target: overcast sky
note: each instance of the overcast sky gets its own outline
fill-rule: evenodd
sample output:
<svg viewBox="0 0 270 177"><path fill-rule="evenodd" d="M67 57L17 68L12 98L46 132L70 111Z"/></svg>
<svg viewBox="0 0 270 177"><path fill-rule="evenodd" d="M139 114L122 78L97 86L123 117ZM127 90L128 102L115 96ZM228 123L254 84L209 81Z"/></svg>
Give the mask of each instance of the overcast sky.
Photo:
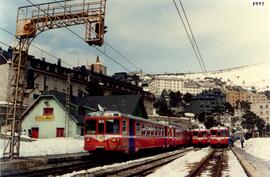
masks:
<svg viewBox="0 0 270 177"><path fill-rule="evenodd" d="M105 40L129 59L146 73L183 72L196 72L201 70L173 3L173 0L107 0L107 5L105 21L108 31L105 35ZM265 62L270 61L269 45L270 37L269 33L270 27L269 22L270 18L269 5L270 1L266 0L262 0L265 6L253 6L253 0L182 0L186 12L206 66L207 70L213 70L222 69ZM96 56L99 55L102 61L107 67L110 75L115 72L125 71L124 69L107 58L65 29L59 29L44 32L37 36L33 43L52 54L75 66L94 62ZM16 17L18 6L31 5L25 0L0 0L0 27L4 28L14 33L16 26ZM136 70L136 68L129 64L106 46L106 53L112 57L130 70ZM30 46L30 53L34 55L38 58L44 57L51 62L56 62L56 60ZM13 45L14 40L12 36L0 30L0 41ZM84 37L84 25L71 28ZM44 2L49 0L30 0L36 3ZM1 44L3 48L7 48Z"/></svg>

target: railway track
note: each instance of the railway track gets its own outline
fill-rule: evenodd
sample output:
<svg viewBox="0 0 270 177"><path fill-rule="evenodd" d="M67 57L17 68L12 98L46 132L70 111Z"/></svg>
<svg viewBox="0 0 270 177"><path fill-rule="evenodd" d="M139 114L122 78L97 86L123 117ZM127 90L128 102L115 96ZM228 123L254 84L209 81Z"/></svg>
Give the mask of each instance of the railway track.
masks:
<svg viewBox="0 0 270 177"><path fill-rule="evenodd" d="M66 161L62 160L46 164L47 165L40 166L18 171L10 172L2 172L0 175L2 177L19 177L23 176L26 177L47 176L53 176L65 174L70 172L83 170L100 166L123 162L130 160L132 160L144 157L155 156L162 156L162 154L158 155L157 154L161 152L151 152L151 153L144 154L146 153L141 154L137 154L131 157L129 156L97 156L91 155L87 157L81 158L74 160L70 161ZM189 148L185 149L177 150L177 152L179 151L182 153L193 150L193 148ZM176 151L172 151L174 152L168 152L163 154L171 154Z"/></svg>
<svg viewBox="0 0 270 177"><path fill-rule="evenodd" d="M206 171L210 171L212 177L217 177L223 175L221 174L223 169L224 156L226 149L213 149L209 155L207 156L193 168L190 173L187 177L193 177L200 176L202 172Z"/></svg>
<svg viewBox="0 0 270 177"><path fill-rule="evenodd" d="M86 173L74 175L77 177L108 177L113 176L122 177L141 176L145 176L153 172L158 168L169 163L170 162L178 158L183 156L187 153L194 150L195 149L187 149L183 150L178 150L171 153L167 153L160 155L157 157L137 162L127 164L115 167L108 168Z"/></svg>

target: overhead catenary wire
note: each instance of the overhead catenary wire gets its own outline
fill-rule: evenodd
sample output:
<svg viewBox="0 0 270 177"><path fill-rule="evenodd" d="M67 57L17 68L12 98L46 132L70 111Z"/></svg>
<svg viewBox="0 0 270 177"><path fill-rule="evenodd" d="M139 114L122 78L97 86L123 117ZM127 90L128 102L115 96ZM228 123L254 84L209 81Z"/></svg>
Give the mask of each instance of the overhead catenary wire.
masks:
<svg viewBox="0 0 270 177"><path fill-rule="evenodd" d="M105 45L109 46L110 48L125 60L131 65L137 69L138 69L139 72L140 70L140 68L138 67L133 63L126 57L122 54L109 43L104 40ZM54 1L60 5L62 7L63 7L66 12L70 13L71 14L69 11L67 11L66 7L65 7L60 3L58 2L60 1L55 0ZM94 31L93 31L94 33L96 32ZM106 53L105 50L104 53ZM96 47L95 49L97 49Z"/></svg>
<svg viewBox="0 0 270 177"><path fill-rule="evenodd" d="M39 47L33 44L30 45L37 49L41 51L54 58L58 60L60 58L58 57L57 57L54 55L48 52L43 49L42 49ZM18 37L14 34L7 30L1 27L0 28L1 30L13 36L18 39ZM75 67L74 66L67 62L63 61L62 62L71 67ZM11 45L5 44L3 45L9 46Z"/></svg>
<svg viewBox="0 0 270 177"><path fill-rule="evenodd" d="M205 66L204 61L202 57L201 53L197 44L196 39L194 36L194 34L192 30L191 26L188 19L183 5L181 1L182 0L179 0L179 2L181 6L183 12L188 25L190 31L193 39L194 41L195 46L198 52L201 62L205 72L207 73L207 70Z"/></svg>
<svg viewBox="0 0 270 177"><path fill-rule="evenodd" d="M202 69L203 73L206 74L204 70L204 68L199 57L194 45L194 44L189 33L185 23L179 9L175 1L176 0L173 0L174 5L176 9L180 19L184 27L186 33L190 42L194 52L197 60L199 64L201 69Z"/></svg>
<svg viewBox="0 0 270 177"><path fill-rule="evenodd" d="M124 66L117 61L115 59L108 55L106 53L94 46L92 47L94 48L104 55L112 61L120 66L129 72L131 72L128 68ZM84 41L85 42L87 42L83 39L85 38L83 38L75 32L69 28L68 27L64 27L68 30L69 30L69 31L80 39ZM32 5L36 7L43 12L48 15L49 15L48 13L43 10L35 4L30 1L31 0L25 0L28 2Z"/></svg>

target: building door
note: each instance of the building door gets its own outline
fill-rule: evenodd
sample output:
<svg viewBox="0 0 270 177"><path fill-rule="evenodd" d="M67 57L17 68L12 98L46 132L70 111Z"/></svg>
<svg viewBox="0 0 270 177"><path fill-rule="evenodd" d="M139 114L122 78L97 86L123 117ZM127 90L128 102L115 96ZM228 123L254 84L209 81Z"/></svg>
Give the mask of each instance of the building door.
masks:
<svg viewBox="0 0 270 177"><path fill-rule="evenodd" d="M32 138L38 138L39 134L39 128L32 128L31 130L32 136Z"/></svg>
<svg viewBox="0 0 270 177"><path fill-rule="evenodd" d="M56 131L56 137L64 137L64 128L57 128Z"/></svg>

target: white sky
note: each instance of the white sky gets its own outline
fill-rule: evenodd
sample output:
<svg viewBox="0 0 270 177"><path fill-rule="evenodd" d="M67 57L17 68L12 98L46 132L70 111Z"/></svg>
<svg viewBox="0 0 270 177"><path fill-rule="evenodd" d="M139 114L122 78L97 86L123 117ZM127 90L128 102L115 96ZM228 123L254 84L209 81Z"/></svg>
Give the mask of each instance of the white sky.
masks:
<svg viewBox="0 0 270 177"><path fill-rule="evenodd" d="M108 31L105 35L105 40L124 55L145 72L152 73L201 71L191 46L186 35L182 24L178 16L172 0L107 0L107 7L105 23L108 27ZM193 31L208 70L213 70L265 62L270 60L269 47L270 36L269 33L269 16L270 18L269 6L270 0L262 0L265 6L253 6L253 0L182 0ZM40 35L34 40L34 44L37 45L56 56L74 65L90 63L94 61L96 55L100 55L101 60L108 67L109 73L124 71L124 69L113 63L107 58L83 42L65 29L59 29L45 32ZM0 26L14 33L15 27L17 9L19 6L30 5L26 0L0 0ZM119 62L131 70L137 69L130 65L106 47L107 53ZM13 38L8 34L0 30L0 41L13 45ZM46 57L49 61L57 62L51 59L45 54L35 49L30 48L30 52L38 58L42 57ZM83 38L84 27L73 27L74 30L79 32ZM40 3L49 0L30 0L35 3Z"/></svg>

